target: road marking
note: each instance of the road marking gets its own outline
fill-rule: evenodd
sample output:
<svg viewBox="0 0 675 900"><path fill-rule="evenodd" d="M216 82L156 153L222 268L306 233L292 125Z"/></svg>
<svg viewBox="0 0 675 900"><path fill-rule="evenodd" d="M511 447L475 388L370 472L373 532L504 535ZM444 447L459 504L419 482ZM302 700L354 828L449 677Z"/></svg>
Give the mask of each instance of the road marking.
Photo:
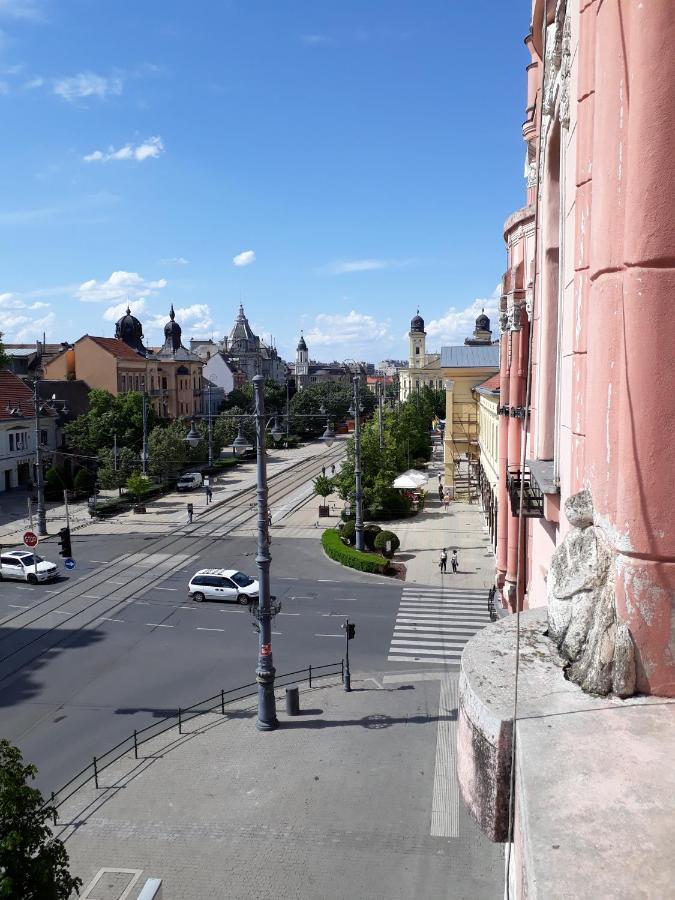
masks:
<svg viewBox="0 0 675 900"><path fill-rule="evenodd" d="M58 610L54 610L53 612L54 614L63 615L72 615L70 614L74 611L67 611L69 610L64 611Z"/></svg>
<svg viewBox="0 0 675 900"><path fill-rule="evenodd" d="M213 628L201 627L197 626L196 630L209 631L213 631L224 632L225 630L226 629L218 628Z"/></svg>
<svg viewBox="0 0 675 900"><path fill-rule="evenodd" d="M20 590L27 590L31 591L35 588L24 585L16 585L15 587Z"/></svg>
<svg viewBox="0 0 675 900"><path fill-rule="evenodd" d="M150 623L144 623L149 627L171 628L175 627L177 626L168 624Z"/></svg>
<svg viewBox="0 0 675 900"><path fill-rule="evenodd" d="M392 656L388 656L388 661L401 662L413 662L418 663L422 661L426 663L444 665L448 664L445 659L422 659L417 656L408 656L400 655Z"/></svg>
<svg viewBox="0 0 675 900"><path fill-rule="evenodd" d="M196 610L196 606L180 606L179 609L188 610Z"/></svg>
<svg viewBox="0 0 675 900"><path fill-rule="evenodd" d="M279 615L288 616L297 616L302 615L299 613L293 613L285 612L281 612L277 614Z"/></svg>
<svg viewBox="0 0 675 900"><path fill-rule="evenodd" d="M335 602L357 602L359 598L335 598Z"/></svg>
<svg viewBox="0 0 675 900"><path fill-rule="evenodd" d="M46 588L45 593L58 593L61 592L57 589L47 589Z"/></svg>
<svg viewBox="0 0 675 900"><path fill-rule="evenodd" d="M118 622L122 622L125 620L115 618L101 617L97 620L100 621Z"/></svg>
<svg viewBox="0 0 675 900"><path fill-rule="evenodd" d="M344 634L318 634L318 633L313 636L323 637L338 638L344 638Z"/></svg>
<svg viewBox="0 0 675 900"><path fill-rule="evenodd" d="M439 715L434 773L434 783L432 799L432 810L430 834L434 836L457 837L459 820L459 794L456 773L456 757L455 750L457 725L456 721L457 709L458 681L456 677L446 677L440 682Z"/></svg>
<svg viewBox="0 0 675 900"><path fill-rule="evenodd" d="M29 606L24 606L12 604L8 604L9 608L27 609L32 607Z"/></svg>
<svg viewBox="0 0 675 900"><path fill-rule="evenodd" d="M128 582L124 581L120 581L109 579L109 583L125 586Z"/></svg>
<svg viewBox="0 0 675 900"><path fill-rule="evenodd" d="M92 560L89 561L93 563L104 564L106 564L110 561L105 561L92 559Z"/></svg>
<svg viewBox="0 0 675 900"><path fill-rule="evenodd" d="M160 586L154 588L155 590L172 591L178 591L178 588L162 587L158 587Z"/></svg>
<svg viewBox="0 0 675 900"><path fill-rule="evenodd" d="M329 583L338 583L340 582L334 579L318 579L318 582Z"/></svg>
<svg viewBox="0 0 675 900"><path fill-rule="evenodd" d="M299 580L299 578L297 577L282 577L277 580L289 580L293 581L294 580Z"/></svg>
<svg viewBox="0 0 675 900"><path fill-rule="evenodd" d="M100 596L94 595L82 595L84 599L93 599L97 600L100 599L104 599Z"/></svg>
<svg viewBox="0 0 675 900"><path fill-rule="evenodd" d="M405 673L386 675L382 678L383 684L404 683L412 681L417 681L438 680L444 678L446 674L439 672L425 672L421 673L415 673L409 674Z"/></svg>
<svg viewBox="0 0 675 900"><path fill-rule="evenodd" d="M272 635L275 636L280 636L284 633L278 632L272 632Z"/></svg>

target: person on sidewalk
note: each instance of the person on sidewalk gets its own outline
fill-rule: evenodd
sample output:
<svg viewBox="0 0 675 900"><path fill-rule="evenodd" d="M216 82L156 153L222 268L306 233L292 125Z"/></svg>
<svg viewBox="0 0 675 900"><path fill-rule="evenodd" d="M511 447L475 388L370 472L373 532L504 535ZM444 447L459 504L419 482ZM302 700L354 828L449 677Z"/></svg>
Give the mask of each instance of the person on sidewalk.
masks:
<svg viewBox="0 0 675 900"><path fill-rule="evenodd" d="M322 475L324 478L326 474L326 470L325 466L326 465L322 466Z"/></svg>
<svg viewBox="0 0 675 900"><path fill-rule="evenodd" d="M206 490L206 495L207 505L212 502L212 493L213 493L211 488L210 485L207 485Z"/></svg>
<svg viewBox="0 0 675 900"><path fill-rule="evenodd" d="M452 554L451 563L453 574L457 574L458 570L459 563L458 558L458 553L457 549L454 549Z"/></svg>
<svg viewBox="0 0 675 900"><path fill-rule="evenodd" d="M440 559L439 563L441 574L446 573L447 569L447 552L445 548L442 548L440 555Z"/></svg>
<svg viewBox="0 0 675 900"><path fill-rule="evenodd" d="M332 464L331 469L331 475L333 476L335 473L335 464Z"/></svg>
<svg viewBox="0 0 675 900"><path fill-rule="evenodd" d="M192 524L193 518L193 504L188 502L187 507L187 524Z"/></svg>

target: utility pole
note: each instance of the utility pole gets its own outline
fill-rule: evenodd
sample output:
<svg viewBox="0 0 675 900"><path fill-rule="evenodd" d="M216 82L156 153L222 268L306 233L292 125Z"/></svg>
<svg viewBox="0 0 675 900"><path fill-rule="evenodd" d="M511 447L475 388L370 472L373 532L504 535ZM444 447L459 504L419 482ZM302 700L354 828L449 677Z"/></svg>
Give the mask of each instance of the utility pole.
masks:
<svg viewBox="0 0 675 900"><path fill-rule="evenodd" d="M47 536L46 519L46 514L43 477L42 450L40 436L40 405L39 386L42 361L42 351L38 340L38 356L36 364L34 387L35 431L36 457L36 482L37 504L37 532L40 537Z"/></svg>
<svg viewBox="0 0 675 900"><path fill-rule="evenodd" d="M143 430L142 461L142 474L145 476L147 472L148 444L147 437L147 397L144 391L143 396L142 418Z"/></svg>
<svg viewBox="0 0 675 900"><path fill-rule="evenodd" d="M208 416L208 464L210 468L213 464L212 428L212 417L211 394L211 383L209 382L207 390Z"/></svg>
<svg viewBox="0 0 675 900"><path fill-rule="evenodd" d="M288 445L289 433L290 414L289 411L289 379L287 375L286 380L286 441Z"/></svg>
<svg viewBox="0 0 675 900"><path fill-rule="evenodd" d="M356 516L355 527L356 549L360 551L364 550L363 500L362 495L361 460L360 419L360 376L356 375L353 379L354 391L353 407L354 415L354 442L355 464L355 496Z"/></svg>
<svg viewBox="0 0 675 900"><path fill-rule="evenodd" d="M377 385L378 409L379 442L380 451L384 451L384 441L383 418L383 391L384 385L378 382Z"/></svg>
<svg viewBox="0 0 675 900"><path fill-rule="evenodd" d="M268 491L266 470L264 384L264 376L256 375L253 379L255 407L257 461L257 550L256 561L259 572L259 599L258 603L259 635L259 647L256 680L258 684L258 717L256 725L257 729L263 731L275 730L278 726L274 689L275 669L273 663L271 635L271 623L272 619L270 589L270 569L271 557L269 548Z"/></svg>

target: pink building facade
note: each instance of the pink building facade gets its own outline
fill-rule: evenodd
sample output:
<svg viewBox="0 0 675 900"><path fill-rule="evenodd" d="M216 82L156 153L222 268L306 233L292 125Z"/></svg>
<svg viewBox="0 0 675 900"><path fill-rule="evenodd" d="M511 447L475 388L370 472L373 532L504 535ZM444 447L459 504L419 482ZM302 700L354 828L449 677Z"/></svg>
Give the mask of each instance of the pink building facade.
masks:
<svg viewBox="0 0 675 900"><path fill-rule="evenodd" d="M673 598L675 594L675 441L675 167L672 160L675 137L675 4L670 0L566 0L534 0L528 39L527 108L523 133L526 146L526 202L504 224L507 258L501 301L498 536L495 580L504 606L511 611L545 605L551 557L571 527L562 511L566 499L584 489L591 494L595 526L602 529L611 549L616 618L628 627L634 648L637 692L675 697Z"/></svg>

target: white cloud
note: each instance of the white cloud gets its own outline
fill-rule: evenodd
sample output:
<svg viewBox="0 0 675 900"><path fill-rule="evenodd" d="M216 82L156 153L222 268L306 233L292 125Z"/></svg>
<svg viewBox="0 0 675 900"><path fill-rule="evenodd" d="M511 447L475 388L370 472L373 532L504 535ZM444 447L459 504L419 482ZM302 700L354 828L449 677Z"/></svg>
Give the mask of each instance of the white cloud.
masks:
<svg viewBox="0 0 675 900"><path fill-rule="evenodd" d="M330 346L359 345L390 339L390 330L388 322L378 321L371 315L359 313L353 310L346 314L320 314L316 316L314 325L304 333L308 345Z"/></svg>
<svg viewBox="0 0 675 900"><path fill-rule="evenodd" d="M41 76L36 76L26 81L23 87L27 90L31 90L39 88L44 85L44 80Z"/></svg>
<svg viewBox="0 0 675 900"><path fill-rule="evenodd" d="M475 319L483 309L490 319L494 338L498 337L498 332L495 326L498 314L498 302L500 294L500 284L489 298L477 298L467 307L459 310L451 306L442 317L426 322L426 330L428 337L434 338L436 342L448 344L459 344L472 334L475 326Z"/></svg>
<svg viewBox="0 0 675 900"><path fill-rule="evenodd" d="M318 33L309 33L300 35L300 42L309 46L315 46L328 43L328 39L325 35Z"/></svg>
<svg viewBox="0 0 675 900"><path fill-rule="evenodd" d="M73 76L55 80L53 84L53 93L62 97L65 101L73 102L83 98L92 97L103 99L110 95L118 95L122 93L122 80L119 76L106 77L90 72L83 72Z"/></svg>
<svg viewBox="0 0 675 900"><path fill-rule="evenodd" d="M39 4L33 0L0 0L0 17L5 18L19 19L35 21L41 21L43 17L42 11Z"/></svg>
<svg viewBox="0 0 675 900"><path fill-rule="evenodd" d="M325 269L329 274L344 274L358 272L387 269L393 265L392 261L377 259L359 259L361 260L341 261L337 261L326 266Z"/></svg>
<svg viewBox="0 0 675 900"><path fill-rule="evenodd" d="M256 253L252 250L246 250L234 256L232 262L237 267L243 267L252 264L256 259Z"/></svg>
<svg viewBox="0 0 675 900"><path fill-rule="evenodd" d="M15 294L10 292L0 294L0 310L28 310L32 311L49 308L51 304L39 301L34 302L30 304L25 303L20 297ZM3 323L4 325L4 316Z"/></svg>
<svg viewBox="0 0 675 900"><path fill-rule="evenodd" d="M3 340L7 343L15 342L19 343L33 341L42 337L43 332L47 334L47 338L51 337L56 318L55 313L51 312L42 318L38 319L23 314L3 315L2 319L3 333Z"/></svg>
<svg viewBox="0 0 675 900"><path fill-rule="evenodd" d="M184 344L189 338L189 332L209 332L213 323L210 307L206 304L193 304L186 307L175 308L175 317L182 330ZM148 334L152 335L157 333L161 334L168 320L168 313L164 312L153 316L143 321L144 331Z"/></svg>
<svg viewBox="0 0 675 900"><path fill-rule="evenodd" d="M158 158L163 151L164 147L161 137L157 136L149 137L145 142L134 147L133 145L127 144L118 149L110 146L107 151L96 150L82 158L86 162L106 162L114 160L132 160L141 162L147 159L154 158Z"/></svg>
<svg viewBox="0 0 675 900"><path fill-rule="evenodd" d="M129 299L139 300L156 294L169 283L164 279L152 281L145 279L137 273L120 270L112 273L107 280L100 282L94 279L83 282L77 289L75 293L76 298L84 302L97 302L120 303Z"/></svg>
<svg viewBox="0 0 675 900"><path fill-rule="evenodd" d="M146 302L143 298L139 300L127 301L126 300L108 307L104 312L102 318L106 321L115 322L125 314L128 307L133 315L138 316L145 310Z"/></svg>
<svg viewBox="0 0 675 900"><path fill-rule="evenodd" d="M160 259L159 262L162 265L180 265L182 266L189 265L189 259L180 256L178 257L172 257Z"/></svg>

